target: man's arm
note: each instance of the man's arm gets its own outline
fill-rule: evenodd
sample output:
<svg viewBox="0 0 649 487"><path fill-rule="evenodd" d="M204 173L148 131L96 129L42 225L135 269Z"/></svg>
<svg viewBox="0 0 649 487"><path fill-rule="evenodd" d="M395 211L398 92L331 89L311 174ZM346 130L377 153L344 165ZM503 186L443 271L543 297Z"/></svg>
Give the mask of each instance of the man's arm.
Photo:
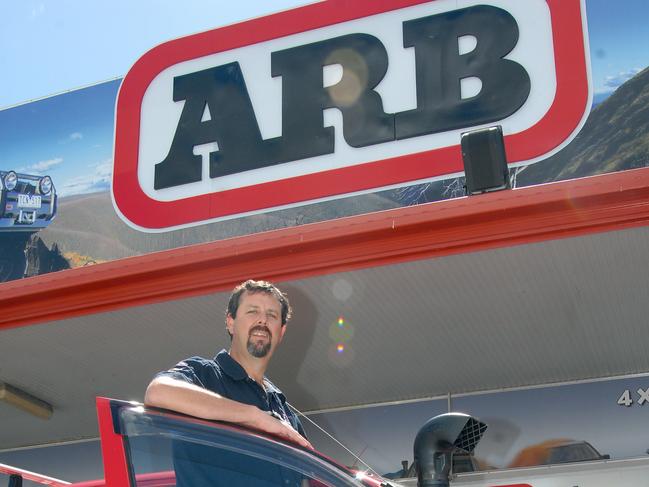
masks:
<svg viewBox="0 0 649 487"><path fill-rule="evenodd" d="M245 404L232 400L193 384L177 379L162 376L154 379L147 388L144 401L146 405L177 411L189 415L211 420L216 420L234 423L278 436L289 440L307 448L312 448L311 444L288 424L275 418L254 406Z"/></svg>

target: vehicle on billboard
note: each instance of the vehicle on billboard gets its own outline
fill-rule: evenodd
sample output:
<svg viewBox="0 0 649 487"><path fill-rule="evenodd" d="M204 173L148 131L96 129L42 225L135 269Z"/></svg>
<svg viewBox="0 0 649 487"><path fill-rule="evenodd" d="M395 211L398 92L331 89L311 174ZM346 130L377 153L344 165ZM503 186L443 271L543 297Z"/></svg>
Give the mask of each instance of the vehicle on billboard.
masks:
<svg viewBox="0 0 649 487"><path fill-rule="evenodd" d="M588 442L584 441L578 441L567 439L555 439L553 440L548 440L539 444L530 446L524 449L514 458L510 464L510 468L524 467L529 466L579 462L606 459L611 457L607 454L602 454Z"/></svg>
<svg viewBox="0 0 649 487"><path fill-rule="evenodd" d="M47 175L41 176L0 170L0 282L21 278L25 273L27 261L26 252L27 243L33 234L49 226L57 214L57 197L56 190L51 177Z"/></svg>
<svg viewBox="0 0 649 487"><path fill-rule="evenodd" d="M323 200L461 175L463 168L460 140L465 132L496 126L502 127L508 162L512 168L542 160L568 143L584 124L592 101L583 0L493 0L488 5L450 0L401 0L390 2L330 0L164 43L148 52L133 66L122 83L117 101L112 195L116 210L128 224L142 231L162 231Z"/></svg>

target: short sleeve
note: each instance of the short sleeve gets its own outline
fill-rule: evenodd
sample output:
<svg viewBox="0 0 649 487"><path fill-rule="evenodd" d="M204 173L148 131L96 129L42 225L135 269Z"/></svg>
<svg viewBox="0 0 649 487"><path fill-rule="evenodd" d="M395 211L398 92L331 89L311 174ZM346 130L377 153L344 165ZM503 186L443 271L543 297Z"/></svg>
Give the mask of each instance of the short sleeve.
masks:
<svg viewBox="0 0 649 487"><path fill-rule="evenodd" d="M170 369L165 371L160 372L154 377L169 377L175 379L184 381L204 388L206 387L202 378L205 376L206 360L200 357L191 357L180 362Z"/></svg>

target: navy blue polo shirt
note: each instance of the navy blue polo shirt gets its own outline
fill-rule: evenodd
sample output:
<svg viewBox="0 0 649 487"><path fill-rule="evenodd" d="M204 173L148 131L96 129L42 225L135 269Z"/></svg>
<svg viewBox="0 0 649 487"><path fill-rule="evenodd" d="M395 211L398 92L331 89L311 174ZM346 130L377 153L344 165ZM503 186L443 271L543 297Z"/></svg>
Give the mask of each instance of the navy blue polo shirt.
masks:
<svg viewBox="0 0 649 487"><path fill-rule="evenodd" d="M181 441L175 441L173 446L174 468L178 487L211 486L233 487L255 485L262 487L300 487L301 477L278 466L248 457L243 457L233 452L221 451L217 453L208 447ZM221 350L213 360L200 357L192 357L180 362L170 370L161 372L156 377L164 376L184 381L207 389L230 399L257 407L287 421L304 437L305 432L298 418L286 404L286 399L282 392L265 377L263 388L254 379L250 378L241 365L232 358L226 350Z"/></svg>
<svg viewBox="0 0 649 487"><path fill-rule="evenodd" d="M164 376L185 381L204 388L235 401L255 406L264 411L271 412L275 416L289 422L302 436L307 437L298 418L286 404L286 399L284 395L271 381L264 377L264 388L248 375L241 365L232 358L226 350L221 350L213 360L200 357L192 357L180 362L170 370L161 372L156 376Z"/></svg>

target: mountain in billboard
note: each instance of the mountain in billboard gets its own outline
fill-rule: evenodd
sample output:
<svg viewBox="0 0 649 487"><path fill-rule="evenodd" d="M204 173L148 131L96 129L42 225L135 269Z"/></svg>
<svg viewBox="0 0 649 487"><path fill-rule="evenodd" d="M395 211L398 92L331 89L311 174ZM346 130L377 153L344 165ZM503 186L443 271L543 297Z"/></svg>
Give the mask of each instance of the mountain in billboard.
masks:
<svg viewBox="0 0 649 487"><path fill-rule="evenodd" d="M83 195L71 196L59 200L58 216L53 224L39 234L47 244L58 246L73 267L195 244L208 242L303 224L393 208L397 206L393 201L378 195L367 195L343 199L296 208L287 209L162 233L144 233L129 227L115 213L109 191Z"/></svg>
<svg viewBox="0 0 649 487"><path fill-rule="evenodd" d="M568 146L553 156L536 164L530 166L518 175L518 186L523 186L587 176L649 166L649 68L648 67L623 84L608 98L593 109L582 130Z"/></svg>
<svg viewBox="0 0 649 487"><path fill-rule="evenodd" d="M542 161L525 167L518 173L516 186L520 187L649 166L649 67L618 87L614 93L604 100L596 104L579 134L563 149L554 155ZM432 182L384 192L385 196L406 205L418 204L464 196L464 177Z"/></svg>

